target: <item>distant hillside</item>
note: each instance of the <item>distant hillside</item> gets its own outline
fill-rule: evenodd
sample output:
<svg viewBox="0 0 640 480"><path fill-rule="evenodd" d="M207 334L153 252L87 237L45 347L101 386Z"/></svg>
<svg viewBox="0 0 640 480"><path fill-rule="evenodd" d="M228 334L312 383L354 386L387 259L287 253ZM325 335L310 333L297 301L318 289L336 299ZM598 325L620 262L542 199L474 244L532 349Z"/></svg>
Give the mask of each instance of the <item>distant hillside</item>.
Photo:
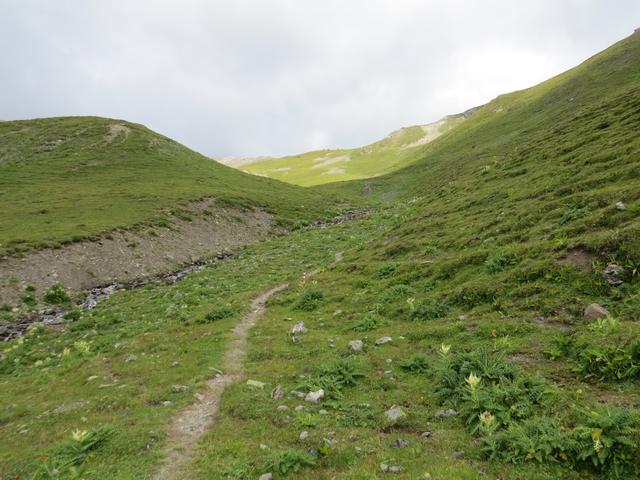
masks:
<svg viewBox="0 0 640 480"><path fill-rule="evenodd" d="M215 197L219 203L259 207L276 215L279 221L289 223L308 220L324 215L330 206L321 194L268 179L251 176L220 164L140 125L118 120L94 117L68 117L0 122L0 254L59 243L99 234L112 229L152 220L165 208L172 207L182 200L193 200L203 197Z"/></svg>
<svg viewBox="0 0 640 480"><path fill-rule="evenodd" d="M290 183L305 186L317 185L340 181L372 177L393 171L416 161L424 145L429 143L461 123L470 116L475 109L460 114L448 116L436 122L429 124L402 128L393 132L383 139L365 147L350 149L322 150L279 158L249 158L237 157L221 160L225 163L249 173L278 179Z"/></svg>

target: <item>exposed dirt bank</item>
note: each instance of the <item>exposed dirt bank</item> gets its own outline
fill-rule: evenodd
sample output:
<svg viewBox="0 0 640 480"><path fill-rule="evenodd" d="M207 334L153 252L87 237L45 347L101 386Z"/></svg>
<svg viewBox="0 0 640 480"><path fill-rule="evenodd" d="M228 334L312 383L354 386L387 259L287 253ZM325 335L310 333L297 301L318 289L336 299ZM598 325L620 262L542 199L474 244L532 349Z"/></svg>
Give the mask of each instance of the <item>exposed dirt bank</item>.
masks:
<svg viewBox="0 0 640 480"><path fill-rule="evenodd" d="M127 283L137 279L177 270L181 266L205 257L228 251L263 238L272 230L274 224L271 215L259 210L242 211L238 209L215 206L212 199L191 203L186 209L169 216L170 227L155 227L141 228L136 231L114 231L97 240L77 242L54 249L46 249L28 253L22 257L6 257L0 260L0 303L16 304L24 293L27 285L34 285L38 299L55 281L74 291L85 290L115 282Z"/></svg>

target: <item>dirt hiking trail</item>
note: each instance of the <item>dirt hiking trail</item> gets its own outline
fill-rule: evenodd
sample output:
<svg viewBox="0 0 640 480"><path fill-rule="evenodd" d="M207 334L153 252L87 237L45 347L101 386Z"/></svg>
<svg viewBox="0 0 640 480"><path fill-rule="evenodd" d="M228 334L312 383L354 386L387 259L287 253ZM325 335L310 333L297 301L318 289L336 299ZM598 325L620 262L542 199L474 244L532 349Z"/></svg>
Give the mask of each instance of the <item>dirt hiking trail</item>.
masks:
<svg viewBox="0 0 640 480"><path fill-rule="evenodd" d="M223 373L207 381L207 389L199 396L197 401L176 414L170 422L167 432L167 443L164 454L164 460L158 472L152 477L156 480L171 480L184 478L181 473L189 465L192 455L194 445L214 422L219 408L221 396L226 385L240 381L244 375L243 365L246 354L248 332L265 312L267 299L288 287L288 284L281 284L270 289L251 300L251 310L233 329L233 337L225 353L223 361Z"/></svg>

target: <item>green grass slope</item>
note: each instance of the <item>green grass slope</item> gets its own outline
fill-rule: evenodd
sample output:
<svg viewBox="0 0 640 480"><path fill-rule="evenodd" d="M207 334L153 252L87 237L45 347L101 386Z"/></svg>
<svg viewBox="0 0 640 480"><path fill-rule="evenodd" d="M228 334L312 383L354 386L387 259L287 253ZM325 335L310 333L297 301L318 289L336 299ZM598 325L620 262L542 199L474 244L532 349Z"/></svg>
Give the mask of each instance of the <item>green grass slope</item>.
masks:
<svg viewBox="0 0 640 480"><path fill-rule="evenodd" d="M277 179L290 183L305 186L319 185L334 182L372 177L390 172L412 163L418 158L424 146L463 122L471 112L465 114L451 115L431 124L401 128L383 139L370 145L360 148L316 151L279 158L261 159L255 162L242 164L238 168L246 172Z"/></svg>
<svg viewBox="0 0 640 480"><path fill-rule="evenodd" d="M194 401L192 395L217 368L232 327L258 292L287 279L291 287L270 301L266 312L250 334L245 378L266 383L262 389L240 382L225 388L216 425L200 440L185 478L248 479L270 472L274 478L423 479L631 479L640 477L640 119L640 35L635 34L563 75L528 90L500 97L448 134L426 146L418 163L390 175L369 180L317 187L318 191L356 193L370 182L376 210L368 217L327 229L305 229L252 246L225 262L216 264L173 286L151 285L134 291L117 293L93 311L80 313L65 332L34 330L24 339L6 343L0 362L0 472L10 478L149 478L161 460L167 422L173 413ZM596 320L583 314L592 302L607 308L609 315ZM317 403L304 401L305 393L322 388L326 396ZM302 320L308 330L292 341L291 328ZM352 340L362 340L361 352L348 347ZM283 394L275 399L271 390L279 385ZM11 320L10 304L0 315ZM333 262L337 251L344 251L341 262ZM300 274L318 269L314 277Z"/></svg>
<svg viewBox="0 0 640 480"><path fill-rule="evenodd" d="M308 220L323 215L335 204L320 194L268 179L248 175L220 164L142 126L119 120L93 117L70 117L0 122L0 254L48 245L99 234L111 229L153 220L165 208L172 207L180 201L214 196L221 202L244 206L257 206L272 212L284 223Z"/></svg>

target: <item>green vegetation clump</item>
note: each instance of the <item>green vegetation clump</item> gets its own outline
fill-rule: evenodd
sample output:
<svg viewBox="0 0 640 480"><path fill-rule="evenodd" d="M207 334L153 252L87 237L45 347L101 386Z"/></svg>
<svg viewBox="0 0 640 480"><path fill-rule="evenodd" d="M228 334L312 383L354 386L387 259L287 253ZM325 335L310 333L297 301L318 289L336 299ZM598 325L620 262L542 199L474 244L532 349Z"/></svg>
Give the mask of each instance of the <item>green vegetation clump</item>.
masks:
<svg viewBox="0 0 640 480"><path fill-rule="evenodd" d="M54 305L62 305L70 303L70 298L68 294L66 289L59 283L55 283L44 293L43 299L46 303Z"/></svg>
<svg viewBox="0 0 640 480"><path fill-rule="evenodd" d="M235 310L228 306L222 306L215 308L208 312L198 323L209 323L227 318L235 314Z"/></svg>
<svg viewBox="0 0 640 480"><path fill-rule="evenodd" d="M287 475L290 473L298 473L302 468L307 467L314 466L316 462L310 454L299 449L288 449L273 453L266 461L264 467L265 471L277 472L278 474Z"/></svg>
<svg viewBox="0 0 640 480"><path fill-rule="evenodd" d="M304 291L295 304L295 308L298 310L309 312L314 310L318 308L321 303L324 299L324 294L321 290L313 289L309 289Z"/></svg>

